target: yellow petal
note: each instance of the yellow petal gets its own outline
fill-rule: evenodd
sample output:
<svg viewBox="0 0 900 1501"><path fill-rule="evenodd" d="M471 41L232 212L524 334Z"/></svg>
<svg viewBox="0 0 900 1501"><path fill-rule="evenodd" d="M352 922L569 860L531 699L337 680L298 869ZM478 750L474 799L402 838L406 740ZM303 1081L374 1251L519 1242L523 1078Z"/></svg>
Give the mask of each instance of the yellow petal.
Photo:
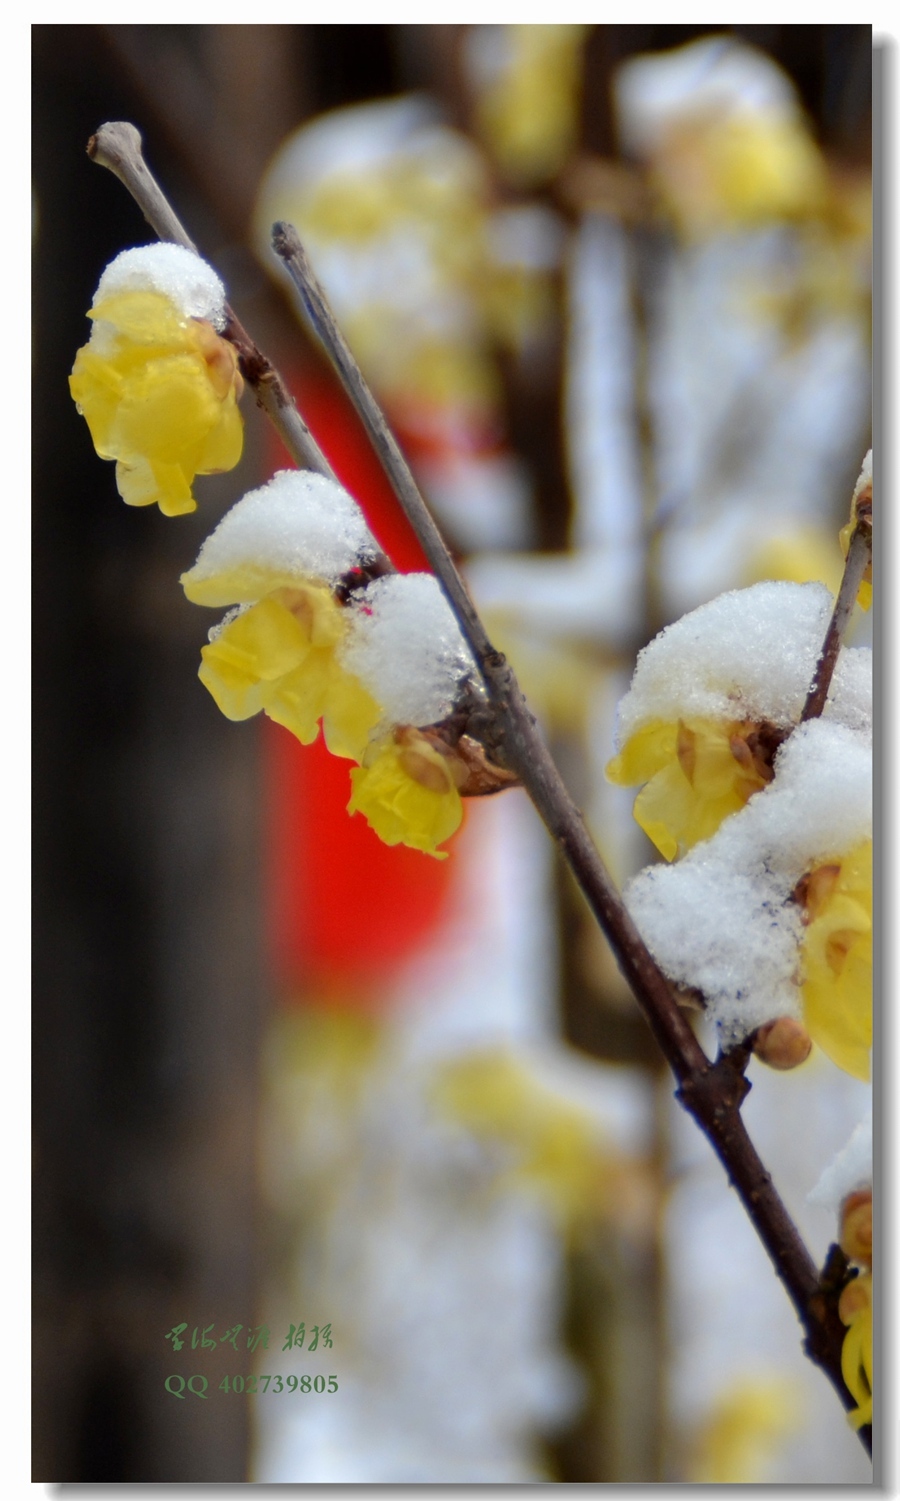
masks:
<svg viewBox="0 0 900 1501"><path fill-rule="evenodd" d="M636 798L633 811L634 818L666 860L673 861L684 848L674 830L683 830L689 826L696 797L678 762L674 761L651 778Z"/></svg>
<svg viewBox="0 0 900 1501"><path fill-rule="evenodd" d="M234 395L228 395L221 404L215 423L205 438L198 456L197 473L207 474L227 472L238 465L243 449L243 423Z"/></svg>
<svg viewBox="0 0 900 1501"><path fill-rule="evenodd" d="M636 731L606 769L607 779L623 786L646 781L634 804L634 817L664 857L670 861L714 834L726 817L742 808L753 793L767 784L747 748L745 737L753 727L742 722L689 719L675 723L654 721Z"/></svg>
<svg viewBox="0 0 900 1501"><path fill-rule="evenodd" d="M188 337L188 321L162 292L131 290L117 293L94 305L87 316L96 323L108 323L122 339L122 352L118 357L124 362L140 363L142 346L173 350L183 347Z"/></svg>
<svg viewBox="0 0 900 1501"><path fill-rule="evenodd" d="M443 758L420 737L415 745L399 745L392 739L384 742L368 767L356 767L350 772L353 791L348 807L350 813L361 812L381 839L388 845L403 843L439 858L447 857L435 847L450 837L462 821L462 803L456 786ZM423 762L427 765L432 785L425 785Z"/></svg>
<svg viewBox="0 0 900 1501"><path fill-rule="evenodd" d="M323 712L323 731L327 747L331 754L362 762L371 734L383 716L382 709L353 674L336 669L329 678Z"/></svg>
<svg viewBox="0 0 900 1501"><path fill-rule="evenodd" d="M265 707L265 686L278 683L300 666L310 652L308 635L292 614L276 601L267 598L226 625L216 638L201 651L202 662L200 677L226 716L237 720L249 717Z"/></svg>
<svg viewBox="0 0 900 1501"><path fill-rule="evenodd" d="M241 383L235 352L208 324L184 317L169 299L158 293L122 292L91 309L94 326L90 343L78 352L70 381L71 393L87 422L99 456L117 461L117 483L125 502L136 506L157 503L166 515L181 514L196 508L190 489L195 475L231 469L238 462L242 447L242 422L235 402Z"/></svg>
<svg viewBox="0 0 900 1501"><path fill-rule="evenodd" d="M116 467L116 481L118 490L125 503L134 506L142 506L157 503L164 515L189 514L196 509L189 482L182 467L178 464L159 462L152 463L145 459L135 458L131 465L119 460Z"/></svg>
<svg viewBox="0 0 900 1501"><path fill-rule="evenodd" d="M872 899L871 841L866 841L841 860L829 863L840 867L836 880L831 874L825 894L805 932L803 942L803 999L805 1024L814 1041L841 1069L863 1080L869 1080L872 1030Z"/></svg>
<svg viewBox="0 0 900 1501"><path fill-rule="evenodd" d="M652 776L675 758L676 750L677 725L673 722L654 721L639 729L628 739L621 752L608 763L605 774L608 780L617 785L628 786L647 781Z"/></svg>
<svg viewBox="0 0 900 1501"><path fill-rule="evenodd" d="M857 1428L872 1421L873 1399L873 1327L871 1297L871 1274L859 1278L852 1286L867 1295L864 1304L853 1312L851 1323L842 1345L842 1374L846 1385L858 1404L856 1409L849 1414L849 1421Z"/></svg>
<svg viewBox="0 0 900 1501"><path fill-rule="evenodd" d="M337 670L331 650L311 648L300 666L263 689L263 706L269 717L289 730L304 744L312 743L318 737L319 725L327 700L329 677Z"/></svg>

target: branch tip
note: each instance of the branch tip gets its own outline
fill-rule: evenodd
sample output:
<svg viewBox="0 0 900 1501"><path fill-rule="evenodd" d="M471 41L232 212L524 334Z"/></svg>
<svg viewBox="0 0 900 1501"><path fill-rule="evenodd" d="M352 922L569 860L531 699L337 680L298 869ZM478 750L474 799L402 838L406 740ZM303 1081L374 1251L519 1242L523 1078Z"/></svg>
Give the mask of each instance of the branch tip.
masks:
<svg viewBox="0 0 900 1501"><path fill-rule="evenodd" d="M841 1376L842 1327L834 1317L823 1328L811 1307L820 1293L819 1274L746 1131L739 1107L750 1086L744 1074L749 1048L745 1043L711 1064L680 1010L671 984L650 953L622 901L547 748L510 666L492 644L392 433L340 331L294 227L280 220L272 229L272 247L285 265L434 571L440 581L487 684L492 702L494 730L508 771L517 774L565 856L678 1081L677 1096L697 1121L726 1169L807 1332L809 1355L825 1370L847 1408L854 1402ZM140 133L126 121L102 125L87 145L89 157L118 175L161 239L196 249L143 160ZM253 355L266 366L254 369L256 395L298 463L328 474L333 473L295 407L280 376L261 355L228 308L229 336L253 367ZM840 600L849 597L848 617L859 581L849 590L860 557L863 517L852 539ZM821 691L823 705L831 675L830 669Z"/></svg>

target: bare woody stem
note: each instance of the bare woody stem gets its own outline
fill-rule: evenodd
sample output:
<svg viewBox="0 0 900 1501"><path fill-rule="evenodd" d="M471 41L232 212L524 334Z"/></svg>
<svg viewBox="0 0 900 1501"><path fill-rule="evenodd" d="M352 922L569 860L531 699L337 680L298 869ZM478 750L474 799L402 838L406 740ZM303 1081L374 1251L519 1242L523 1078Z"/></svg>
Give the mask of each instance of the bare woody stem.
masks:
<svg viewBox="0 0 900 1501"><path fill-rule="evenodd" d="M739 1112L749 1086L743 1073L747 1055L721 1058L714 1066L706 1057L678 1005L671 986L641 939L561 778L505 657L494 649L400 449L337 324L293 226L281 222L273 227L273 246L290 273L311 323L322 341L366 430L398 497L455 612L486 681L496 710L504 760L518 775L575 876L680 1086L677 1096L708 1137L763 1242L805 1328L807 1354L826 1371L846 1407L855 1405L840 1375L840 1354L844 1332L833 1304L822 1293L818 1271L754 1147Z"/></svg>
<svg viewBox="0 0 900 1501"><path fill-rule="evenodd" d="M505 763L518 775L567 860L614 949L622 969L638 996L652 998L645 1008L654 1033L679 1080L709 1064L675 1000L671 986L648 951L621 900L552 759L506 657L494 648L404 457L337 324L293 226L279 223L273 229L273 243L294 281L313 326L321 338L360 417L405 512L452 607L487 684L496 713L500 752Z"/></svg>
<svg viewBox="0 0 900 1501"><path fill-rule="evenodd" d="M864 514L861 506L859 518L852 534L840 588L815 672L801 716L801 723L819 717L823 712L841 647L863 577L872 559L872 526L871 511Z"/></svg>
<svg viewBox="0 0 900 1501"><path fill-rule="evenodd" d="M311 320L329 354L468 641L489 690L494 716L485 738L491 753L518 775L573 872L679 1084L678 1097L710 1140L760 1237L805 1329L807 1355L825 1370L846 1408L855 1405L841 1378L840 1357L844 1330L815 1266L748 1135L739 1109L750 1086L743 1075L747 1050L738 1050L712 1064L698 1043L668 981L640 937L561 778L507 660L492 645L470 597L387 424L339 330L292 226L278 225L274 244L296 285ZM161 238L195 248L142 159L139 133L128 123L103 125L89 144L89 156L119 176ZM295 407L283 381L228 308L227 336L239 351L243 373L298 464L331 474L330 468Z"/></svg>

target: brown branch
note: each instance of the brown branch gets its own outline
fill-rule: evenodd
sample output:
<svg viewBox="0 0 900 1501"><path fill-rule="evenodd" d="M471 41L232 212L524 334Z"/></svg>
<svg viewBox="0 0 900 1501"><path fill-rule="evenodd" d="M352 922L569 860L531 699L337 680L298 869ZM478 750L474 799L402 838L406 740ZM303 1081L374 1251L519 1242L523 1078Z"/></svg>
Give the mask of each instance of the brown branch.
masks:
<svg viewBox="0 0 900 1501"><path fill-rule="evenodd" d="M455 611L488 686L497 715L503 758L519 777L572 870L680 1086L676 1095L710 1140L761 1239L806 1331L805 1347L811 1359L822 1366L848 1410L855 1403L841 1376L840 1355L845 1331L837 1317L835 1301L822 1292L818 1271L749 1137L739 1109L750 1086L743 1075L749 1050L739 1050L710 1064L679 1007L673 988L647 949L618 894L547 749L510 666L490 642L406 462L334 318L293 226L281 223L273 226L273 245L291 275L315 331L319 335L367 432L397 495Z"/></svg>
<svg viewBox="0 0 900 1501"><path fill-rule="evenodd" d="M709 1061L680 1009L672 986L644 944L560 776L508 662L492 644L382 414L336 324L291 225L276 226L276 244L401 503L448 598L488 686L493 712L479 734L492 758L518 775L572 870L678 1082L677 1096L710 1140L761 1239L805 1329L807 1354L827 1373L847 1408L854 1404L839 1371L844 1330L814 1264L747 1133L739 1109L750 1086L744 1077L747 1049ZM90 142L89 155L118 174L161 237L195 248L142 161L138 131L128 124L105 125ZM229 338L246 340L248 381L300 464L320 455L315 469L325 464L281 381L229 310ZM285 420L291 412L300 426Z"/></svg>
<svg viewBox="0 0 900 1501"><path fill-rule="evenodd" d="M861 509L851 538L840 588L814 675L801 716L801 723L819 717L823 712L840 650L863 577L872 559L872 527L871 510L866 514Z"/></svg>

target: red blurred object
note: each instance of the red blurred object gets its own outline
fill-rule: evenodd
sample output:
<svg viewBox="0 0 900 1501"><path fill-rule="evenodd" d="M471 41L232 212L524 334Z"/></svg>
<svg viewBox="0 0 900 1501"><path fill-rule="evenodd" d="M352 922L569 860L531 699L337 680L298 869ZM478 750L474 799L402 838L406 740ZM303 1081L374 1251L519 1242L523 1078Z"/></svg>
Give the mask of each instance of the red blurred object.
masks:
<svg viewBox="0 0 900 1501"><path fill-rule="evenodd" d="M266 721L264 742L271 815L268 842L271 900L271 929L276 975L289 1000L305 989L315 991L316 999L363 1006L377 1004L382 989L398 965L424 944L438 925L452 869L452 860L441 862L405 846L388 847L375 835L361 815L348 816L351 762L329 755L321 738L305 748L283 728Z"/></svg>
<svg viewBox="0 0 900 1501"><path fill-rule="evenodd" d="M277 983L286 1001L303 1000L305 995L343 1005L376 1006L395 967L423 946L438 926L452 876L453 860L439 861L403 846L386 847L360 815L348 816L351 761L329 755L321 738L306 748L282 728L266 720L263 744L269 815L266 848L269 893L270 939ZM355 414L333 379L318 372L289 380L307 423L339 477L360 504L377 539L401 571L426 570L428 565ZM290 462L273 441L271 468L283 467Z"/></svg>

